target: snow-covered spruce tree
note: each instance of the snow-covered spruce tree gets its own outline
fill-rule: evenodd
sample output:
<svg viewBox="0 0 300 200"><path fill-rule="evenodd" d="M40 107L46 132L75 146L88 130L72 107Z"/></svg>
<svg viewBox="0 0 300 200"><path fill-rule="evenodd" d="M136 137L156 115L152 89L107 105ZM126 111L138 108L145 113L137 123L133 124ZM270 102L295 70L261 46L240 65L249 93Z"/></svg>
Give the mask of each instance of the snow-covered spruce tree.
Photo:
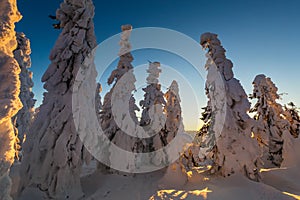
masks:
<svg viewBox="0 0 300 200"><path fill-rule="evenodd" d="M208 72L207 76L206 85L207 94L209 99L208 108L211 108L211 114L208 131L208 137L204 136L205 141L209 141L204 149L206 151L202 151L200 157L211 161L212 165L210 169L210 173L218 173L224 176L229 176L235 173L241 173L253 180L258 180L258 171L260 156L258 145L256 141L251 138L251 129L253 125L253 121L247 113L250 109L250 105L245 92L238 80L234 78L232 69L233 65L231 61L226 58L225 54L225 50L221 45L221 43L216 34L210 33L206 33L201 36L201 44L203 48L208 49L206 68Z"/></svg>
<svg viewBox="0 0 300 200"><path fill-rule="evenodd" d="M118 128L115 135L112 139L112 143L119 147L128 152L142 152L138 136L138 125L139 127L138 119L135 112L139 110L139 109L135 103L135 100L132 94L133 91L135 91L135 86L134 84L136 80L132 70L130 70L125 74L124 74L119 82L115 85L111 101L112 101L112 111L114 119L117 124ZM133 171L137 167L136 158L123 158L119 152L112 149L110 152L110 163L114 166L122 166L126 163L126 169L129 169L129 171ZM122 160L122 163L119 162Z"/></svg>
<svg viewBox="0 0 300 200"><path fill-rule="evenodd" d="M102 129L107 138L117 146L122 149L131 152L138 151L136 148L137 138L132 136L128 135L128 132L135 132L136 129L135 126L138 125L138 120L135 111L140 110L135 103L135 100L132 94L135 90L135 86L134 84L136 80L133 71L133 67L131 63L133 61L133 57L131 54L131 47L129 39L132 29L132 25L124 25L121 27L122 31L120 45L119 60L117 68L113 71L108 79L108 85L114 84L110 91L105 95L100 118L100 121ZM105 147L101 147L103 148L101 153L102 159L105 159L107 165L114 164L110 162L119 162L115 157L119 155L111 155L116 152L109 152L109 144ZM125 115L121 119L115 114L124 113ZM99 164L97 167L103 169L103 165ZM133 122L132 126L126 126L131 122ZM127 111L129 112L129 116L126 115ZM125 125L124 127L120 127L121 124ZM127 103L128 107L123 105ZM126 164L130 165L133 163L128 163ZM119 80L122 83L118 84Z"/></svg>
<svg viewBox="0 0 300 200"><path fill-rule="evenodd" d="M163 128L165 126L166 118L163 113L164 106L166 105L166 101L165 101L163 92L161 90L161 86L158 79L161 72L160 66L160 62L152 62L154 63L149 63L149 67L147 71L149 74L147 78L147 82L148 86L145 88L143 88L144 93L144 100L140 101L140 105L143 109L140 124L145 130L145 132L149 134L149 137L143 140L143 152L152 152L160 148L161 146L157 141L154 146L154 141L155 135L159 134L159 133ZM163 141L162 139L162 143L164 143Z"/></svg>
<svg viewBox="0 0 300 200"><path fill-rule="evenodd" d="M209 129L211 120L212 113L211 108L209 105L201 109L205 110L200 114L202 115L200 119L203 121L203 125L202 126L197 134L197 138L199 138L201 145L202 143L202 148L205 149L205 147L208 147L209 150L209 147L214 147L215 143L215 139L214 134L209 133Z"/></svg>
<svg viewBox="0 0 300 200"><path fill-rule="evenodd" d="M216 143L215 135L213 131L210 126L212 118L212 111L210 107L210 103L209 101L207 107L201 108L204 110L200 119L203 121L203 124L199 131L196 135L193 142L192 142L182 154L180 158L182 168L187 172L197 168L200 167L204 169L209 166L213 164L212 160L209 158L213 157L214 151L214 150Z"/></svg>
<svg viewBox="0 0 300 200"><path fill-rule="evenodd" d="M264 155L263 158L266 167L276 166L279 167L283 160L282 156L283 146L283 142L284 142L282 137L284 133L289 134L290 125L284 114L283 106L276 102L280 97L277 93L278 89L272 81L271 79L262 74L256 76L253 82L254 90L253 88L253 93L250 98L257 99L257 102L251 110L251 112L255 113L254 119L258 121L262 126L256 133L254 133L263 150Z"/></svg>
<svg viewBox="0 0 300 200"><path fill-rule="evenodd" d="M154 146L156 150L168 145L172 140L176 137L177 133L182 133L184 132L184 128L182 120L182 113L180 104L181 100L179 94L179 90L178 83L174 80L171 84L168 90L165 94L164 96L166 100L166 104L164 108L164 112L166 113L166 121L165 125L161 131L154 137Z"/></svg>
<svg viewBox="0 0 300 200"><path fill-rule="evenodd" d="M178 83L174 80L171 84L164 96L166 100L165 105L163 109L165 114L166 114L166 118L160 119L163 126L160 131L157 129L158 133L149 138L143 139L143 144L153 144L153 146L147 149L150 150L156 151L166 146L179 134L184 134L184 128L182 120L182 115L180 103L181 101L179 94L179 90ZM153 154L153 157L151 157L153 163L158 165L163 164L169 164L170 162L169 158L170 154L165 149L161 152L157 152ZM163 105L159 104L159 108ZM165 124L163 125L164 120L165 120Z"/></svg>
<svg viewBox="0 0 300 200"><path fill-rule="evenodd" d="M92 0L65 0L57 11L56 16L60 23L59 27L63 29L50 55L51 63L42 78L45 83L44 87L47 91L44 95L43 102L30 130L29 134L26 141L23 146L24 154L21 171L24 176L22 179L21 190L28 186L37 187L45 196L45 198L66 199L80 199L83 195L80 182L80 175L83 162L89 155L83 145L75 128L72 110L72 96L75 78L84 61L96 46L93 21L94 13L94 6ZM90 96L95 96L94 91Z"/></svg>
<svg viewBox="0 0 300 200"><path fill-rule="evenodd" d="M17 131L13 124L12 119L22 107L22 104L19 98L21 84L19 79L19 75L21 71L18 63L14 58L13 52L17 47L17 42L15 28L15 23L21 19L21 16L17 8L17 4L16 0L2 0L0 3L0 75L1 73L0 82L0 199L11 199L10 195L11 187L11 181L9 177L9 170L14 160L16 152Z"/></svg>
<svg viewBox="0 0 300 200"><path fill-rule="evenodd" d="M24 139L29 132L29 128L32 122L34 113L34 107L36 100L32 97L34 97L32 90L33 85L32 76L32 72L28 70L31 66L31 61L30 56L31 52L30 43L29 39L22 33L17 33L17 37L18 45L17 49L14 52L14 56L18 63L21 69L20 77L21 85L21 89L19 97L24 107L19 111L15 117L16 123L15 125L18 130L19 143L22 148L22 146ZM22 152L20 152L19 159L21 159Z"/></svg>
<svg viewBox="0 0 300 200"><path fill-rule="evenodd" d="M293 102L291 102L284 106L285 116L286 118L290 123L291 124L290 131L293 136L293 137L298 138L300 133L300 117L299 112L297 108Z"/></svg>
<svg viewBox="0 0 300 200"><path fill-rule="evenodd" d="M289 132L285 131L282 136L284 142L283 145L282 155L283 161L281 164L281 167L291 167L300 166L300 154L299 150L300 142L299 132L300 127L299 112L294 103L291 102L284 106L284 112L285 110L284 116L289 122Z"/></svg>

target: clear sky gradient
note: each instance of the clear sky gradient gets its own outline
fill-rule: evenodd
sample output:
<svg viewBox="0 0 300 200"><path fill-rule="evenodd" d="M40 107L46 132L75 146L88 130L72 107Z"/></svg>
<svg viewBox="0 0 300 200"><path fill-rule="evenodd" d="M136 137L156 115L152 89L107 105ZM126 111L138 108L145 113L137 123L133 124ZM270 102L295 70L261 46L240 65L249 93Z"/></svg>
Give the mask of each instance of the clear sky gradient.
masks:
<svg viewBox="0 0 300 200"><path fill-rule="evenodd" d="M187 1L171 0L133 1L118 1L94 0L96 11L95 21L96 34L98 43L120 32L120 25L125 24L132 24L134 28L145 27L161 27L175 30L184 33L198 42L201 34L205 32L213 32L218 34L221 41L227 52L227 56L234 64L235 77L239 79L248 94L252 92L252 81L257 74L263 73L274 81L278 88L280 93L289 93L283 96L282 104L293 100L300 107L300 68L298 59L300 58L300 1L294 0L259 0L255 1L239 0L225 0L213 1L191 0ZM32 70L34 74L34 92L39 104L42 102L43 85L40 80L49 64L48 56L60 32L52 28L51 24L55 22L48 18L49 13L53 15L61 2L60 0L48 0L42 1L34 0L28 1L18 0L18 7L24 18L17 25L17 31L24 32L31 41L32 55ZM135 59L134 66L145 64L147 59L154 61L160 61L164 64L172 67L176 70L184 69L183 76L188 79L200 100L196 102L204 107L206 102L203 77L198 80L193 75L192 67L176 58L165 53L150 50L142 52L133 52ZM199 128L197 112L189 113L196 108L189 100L189 96L185 93L187 86L181 86L182 103L186 129L190 130ZM105 84L106 77L104 76L100 79L106 90L110 89ZM161 79L166 80L166 85L170 83L167 75L162 75ZM141 98L142 93L138 91L135 98Z"/></svg>

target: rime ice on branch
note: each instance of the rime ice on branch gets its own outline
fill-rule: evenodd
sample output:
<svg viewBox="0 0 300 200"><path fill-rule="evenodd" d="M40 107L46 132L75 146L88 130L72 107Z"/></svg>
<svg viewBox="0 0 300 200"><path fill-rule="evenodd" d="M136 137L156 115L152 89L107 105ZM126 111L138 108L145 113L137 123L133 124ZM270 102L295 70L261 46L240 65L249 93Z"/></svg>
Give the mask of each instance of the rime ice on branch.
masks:
<svg viewBox="0 0 300 200"><path fill-rule="evenodd" d="M83 160L87 160L90 156L86 151L76 131L73 119L72 106L72 95L75 78L84 61L96 46L93 21L94 13L94 6L92 0L65 0L60 6L56 13L57 18L60 22L60 26L62 31L50 55L51 63L42 78L45 83L44 87L47 91L44 95L43 102L33 124L24 146L24 156L22 164L22 173L27 175L22 180L22 190L27 186L37 186L48 198L65 199L80 199L83 195L80 182L80 176ZM95 92L89 95L94 96ZM94 74L96 75L95 69Z"/></svg>
<svg viewBox="0 0 300 200"><path fill-rule="evenodd" d="M256 180L258 179L258 175L259 153L258 146L255 140L251 138L251 129L253 125L253 120L248 116L247 111L250 110L250 105L245 92L238 80L234 78L232 69L233 65L231 61L226 58L225 54L225 50L221 45L221 43L216 34L206 33L201 36L201 44L203 48L208 49L206 68L208 72L206 84L207 95L209 100L207 107L211 109L211 117L208 132L208 137L204 136L203 137L207 145L203 150L201 148L201 158L212 161L211 173L219 172L222 176L229 176L235 173L241 173L251 179ZM211 141L215 139L215 142Z"/></svg>
<svg viewBox="0 0 300 200"><path fill-rule="evenodd" d="M29 69L31 66L31 61L30 56L31 52L30 43L29 39L22 33L17 33L18 46L14 53L15 58L19 64L21 70L20 77L21 85L21 89L19 97L24 107L19 111L15 117L16 119L16 126L18 130L18 136L20 145L22 146L24 139L29 132L29 128L32 122L34 113L34 106L36 101L33 97L35 96L32 91L33 83L32 78L33 74Z"/></svg>
<svg viewBox="0 0 300 200"><path fill-rule="evenodd" d="M17 132L13 124L12 119L22 107L22 104L19 98L21 84L19 79L19 75L21 71L18 62L14 58L13 52L17 47L17 42L15 28L15 23L21 19L21 16L17 8L17 4L16 0L2 0L0 3L0 72L1 76L0 81L0 149L0 195L1 199L11 199L10 195L11 183L9 176L9 170L15 158L17 137Z"/></svg>
<svg viewBox="0 0 300 200"><path fill-rule="evenodd" d="M270 78L268 78L264 75L257 75L253 82L254 89L250 98L257 99L257 103L250 111L255 113L254 119L258 121L262 127L258 128L257 132L254 133L263 150L264 155L263 157L266 166L268 160L272 165L266 167L270 167L273 165L279 167L283 160L282 156L283 146L283 134L287 134L290 135L289 131L291 126L289 122L284 115L284 111L281 105L275 101L281 97L277 93L278 89L277 88Z"/></svg>

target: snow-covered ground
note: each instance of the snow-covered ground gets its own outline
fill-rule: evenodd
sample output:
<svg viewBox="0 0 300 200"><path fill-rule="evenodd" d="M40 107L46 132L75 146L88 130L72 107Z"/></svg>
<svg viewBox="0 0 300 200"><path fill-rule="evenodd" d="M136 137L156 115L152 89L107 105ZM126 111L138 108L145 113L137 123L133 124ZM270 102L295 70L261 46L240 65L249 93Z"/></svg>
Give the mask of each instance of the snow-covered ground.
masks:
<svg viewBox="0 0 300 200"><path fill-rule="evenodd" d="M240 175L234 175L226 178L215 176L206 176L199 174L193 174L185 180L182 174L178 173L178 170L174 168L168 171L169 175L165 177L166 169L160 171L144 174L129 175L107 174L102 174L99 172L93 172L96 166L96 162L92 162L90 166L85 166L81 179L82 188L85 194L84 199L91 200L96 200L100 199L107 200L131 200L135 199L140 200L145 200L149 199L153 200L160 199L168 200L169 199L192 199L199 200L203 199L212 200L232 200L236 199L251 200L277 200L300 199L300 178L299 167L295 167L278 169L271 169L261 170L262 182L257 182L251 181L245 177ZM29 188L22 194L21 200L43 199L42 194L37 190L33 188ZM15 174L12 177L14 182L22 176L17 176L17 169L16 167L11 171Z"/></svg>

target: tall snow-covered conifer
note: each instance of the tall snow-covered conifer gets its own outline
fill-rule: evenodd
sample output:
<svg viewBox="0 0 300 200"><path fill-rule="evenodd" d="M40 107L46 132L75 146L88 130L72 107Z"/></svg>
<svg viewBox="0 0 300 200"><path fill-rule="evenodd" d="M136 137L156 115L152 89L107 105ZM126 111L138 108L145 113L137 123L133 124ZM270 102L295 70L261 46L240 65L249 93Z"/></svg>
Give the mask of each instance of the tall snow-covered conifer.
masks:
<svg viewBox="0 0 300 200"><path fill-rule="evenodd" d="M168 90L165 94L164 96L166 100L166 105L164 109L166 114L166 123L164 129L162 130L163 132L160 137L165 147L168 143L169 143L176 137L177 133L182 133L184 132L184 128L182 118L182 112L180 103L181 101L179 94L179 88L178 83L174 80L171 84Z"/></svg>
<svg viewBox="0 0 300 200"><path fill-rule="evenodd" d="M93 21L94 13L94 6L92 0L65 0L60 6L56 13L56 17L60 22L58 26L62 31L50 55L51 63L41 80L45 83L44 87L47 91L44 95L44 99L24 145L24 156L22 164L22 173L27 175L22 178L21 190L28 186L38 187L44 194L46 198L67 199L80 199L83 195L80 182L80 175L83 161L90 159L90 155L83 146L75 127L72 110L72 97L74 84L77 73L82 66L85 60L96 46ZM94 68L94 66L85 66L89 68ZM94 96L95 92L89 95Z"/></svg>
<svg viewBox="0 0 300 200"><path fill-rule="evenodd" d="M110 91L105 95L101 113L100 116L100 121L102 129L107 138L118 147L130 152L140 152L136 148L138 139L134 137L136 132L136 127L138 124L138 119L135 112L139 109L135 103L133 93L136 89L134 84L136 80L133 71L133 67L131 63L134 59L131 53L131 46L129 39L132 29L132 25L123 25L121 28L122 30L119 55L119 60L117 68L113 71L108 79L108 85L114 84ZM102 158L106 160L106 164L118 165L119 160L117 152L111 152L109 149L110 143L105 147L103 147ZM128 161L127 165L134 165L134 163ZM117 115L123 112L123 116ZM101 163L98 167L102 167Z"/></svg>
<svg viewBox="0 0 300 200"><path fill-rule="evenodd" d="M285 105L284 107L285 113L286 118L290 123L291 124L290 131L293 136L293 137L298 138L300 133L300 117L299 112L297 108L293 102L291 102L287 104L289 105Z"/></svg>
<svg viewBox="0 0 300 200"><path fill-rule="evenodd" d="M256 76L253 82L254 89L250 98L257 99L257 102L251 110L251 112L255 113L254 119L258 121L261 126L254 134L263 150L263 159L265 163L266 167L276 166L279 167L283 160L282 154L283 150L283 134L289 134L290 126L289 122L284 115L285 113L282 106L277 101L280 97L278 93L278 89L272 81L271 79L262 74Z"/></svg>
<svg viewBox="0 0 300 200"><path fill-rule="evenodd" d="M22 107L22 104L19 97L21 84L19 79L19 75L21 71L18 62L14 58L13 52L17 47L17 42L15 28L15 23L21 19L21 16L17 8L17 4L16 0L2 0L0 4L0 72L1 76L0 81L0 157L0 195L1 199L11 199L10 195L11 187L11 181L9 175L9 170L14 160L16 152L17 131L13 124L12 119Z"/></svg>
<svg viewBox="0 0 300 200"><path fill-rule="evenodd" d="M29 39L26 37L24 33L17 33L18 46L14 53L15 58L19 64L20 68L21 68L20 79L21 82L20 99L24 107L19 111L15 117L16 119L16 126L18 130L18 134L19 142L20 146L22 147L23 142L27 134L29 134L29 129L31 125L33 120L35 100L34 95L32 91L33 83L32 78L33 74L29 69L31 66L31 61L30 56L31 52L30 43Z"/></svg>
<svg viewBox="0 0 300 200"><path fill-rule="evenodd" d="M208 106L211 110L211 114L207 136L203 136L206 144L205 148L201 149L200 155L201 159L211 160L212 166L209 172L214 173L217 172L224 176L229 176L235 173L241 173L251 179L256 180L258 179L258 167L260 154L259 153L258 146L255 140L251 138L251 130L253 126L253 121L247 113L250 109L250 105L245 92L238 80L234 78L232 69L233 65L231 61L226 58L225 54L225 50L221 45L221 43L216 34L208 33L204 33L201 37L201 44L203 48L208 49L206 68L208 72L207 76L206 85L207 95L209 99Z"/></svg>
<svg viewBox="0 0 300 200"><path fill-rule="evenodd" d="M165 101L163 92L161 90L161 86L159 83L159 74L161 73L160 64L159 62L152 62L154 63L149 63L149 67L147 71L149 74L147 78L147 82L148 86L145 88L143 88L144 93L144 100L140 101L140 105L143 109L141 118L140 125L145 128L146 132L150 136L143 141L144 148L144 152L151 152L159 149L159 147L155 147L154 142L155 135L159 134L166 122L166 118L163 113L164 106L166 105L166 101Z"/></svg>

